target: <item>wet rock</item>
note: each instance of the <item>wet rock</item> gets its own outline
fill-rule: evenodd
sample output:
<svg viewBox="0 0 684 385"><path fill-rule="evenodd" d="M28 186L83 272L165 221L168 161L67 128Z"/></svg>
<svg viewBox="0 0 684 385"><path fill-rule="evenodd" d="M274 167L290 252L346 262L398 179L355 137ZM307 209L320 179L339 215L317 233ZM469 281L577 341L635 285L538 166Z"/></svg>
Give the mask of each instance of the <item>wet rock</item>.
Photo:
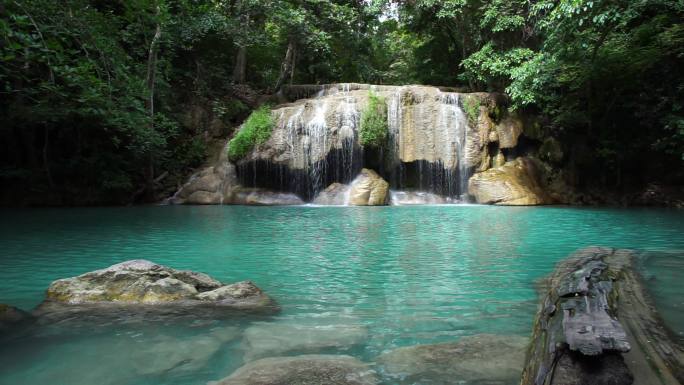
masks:
<svg viewBox="0 0 684 385"><path fill-rule="evenodd" d="M524 337L481 334L461 338L458 342L427 345L419 345L399 348L382 354L375 360L384 373L392 379L392 383L401 384L420 384L424 385L447 384L465 384L517 385L522 371L528 339Z"/></svg>
<svg viewBox="0 0 684 385"><path fill-rule="evenodd" d="M228 377L222 380L208 383L208 385L338 385L374 385L379 383L374 373L367 365L352 357L340 355L301 355L303 356L266 358L249 363L240 368Z"/></svg>
<svg viewBox="0 0 684 385"><path fill-rule="evenodd" d="M368 337L368 330L355 319L336 318L328 320L318 318L311 320L304 319L279 322L256 323L245 330L243 344L245 351L245 357L247 361L257 358L282 355L294 352L303 353L319 353L326 349L348 349L364 343Z"/></svg>
<svg viewBox="0 0 684 385"><path fill-rule="evenodd" d="M538 179L534 165L531 161L525 158L517 158L516 160L506 163L502 166L490 169L486 171L474 174L470 179L468 185L468 193L475 197L476 203L504 205L539 205L552 203L551 199L541 186Z"/></svg>
<svg viewBox="0 0 684 385"><path fill-rule="evenodd" d="M213 166L207 167L189 178L187 183L180 188L168 201L170 204L214 204L229 203L233 196L233 190L239 187L236 173L235 166L222 156L219 161ZM225 147L222 152L228 152Z"/></svg>
<svg viewBox="0 0 684 385"><path fill-rule="evenodd" d="M230 285L225 285L203 273L177 270L145 260L131 260L75 277L54 281L47 290L47 304L68 306L75 305L153 305L157 306L173 304L182 305L200 305L209 304L228 308L245 309L258 309L271 305L271 299L251 282L246 281Z"/></svg>
<svg viewBox="0 0 684 385"><path fill-rule="evenodd" d="M443 204L447 203L447 199L445 197L427 192L409 191L391 191L391 198L390 203L393 205L405 205L428 204Z"/></svg>
<svg viewBox="0 0 684 385"><path fill-rule="evenodd" d="M389 198L389 185L382 177L372 170L363 168L358 176L354 180L351 185L349 196L349 205L360 206L387 205Z"/></svg>
<svg viewBox="0 0 684 385"><path fill-rule="evenodd" d="M684 352L668 335L642 287L635 269L634 253L630 251L596 247L581 250L560 263L544 285L548 290L544 297L533 328L533 340L522 379L521 385L623 385L648 383L657 384L678 384L684 377Z"/></svg>
<svg viewBox="0 0 684 385"><path fill-rule="evenodd" d="M228 202L223 203L250 205L300 205L305 203L296 195L291 193L275 192L267 190L255 188L237 188L233 193L232 199Z"/></svg>
<svg viewBox="0 0 684 385"><path fill-rule="evenodd" d="M319 193L313 201L312 203L319 205L346 205L348 197L350 186L344 184L338 183L333 183L324 190Z"/></svg>

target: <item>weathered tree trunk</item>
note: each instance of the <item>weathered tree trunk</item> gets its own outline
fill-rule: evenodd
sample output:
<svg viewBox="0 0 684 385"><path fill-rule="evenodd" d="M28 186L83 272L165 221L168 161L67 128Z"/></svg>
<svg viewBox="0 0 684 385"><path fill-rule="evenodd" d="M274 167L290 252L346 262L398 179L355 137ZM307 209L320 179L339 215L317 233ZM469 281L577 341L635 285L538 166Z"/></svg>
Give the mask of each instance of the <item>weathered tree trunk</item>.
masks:
<svg viewBox="0 0 684 385"><path fill-rule="evenodd" d="M160 11L160 7L157 6L155 15L157 19L155 33L150 43L148 56L146 83L148 91L148 97L146 104L149 116L149 129L154 131L154 108L155 86L157 63L158 44L162 34L161 23L159 19ZM153 196L154 188L154 152L150 148L147 155L147 166L145 174L146 184L146 192L150 200Z"/></svg>
<svg viewBox="0 0 684 385"><path fill-rule="evenodd" d="M236 55L235 64L232 77L234 83L239 84L244 84L246 81L246 62L247 48L243 46L240 46Z"/></svg>
<svg viewBox="0 0 684 385"><path fill-rule="evenodd" d="M293 64L296 47L294 37L290 37L285 57L281 66L281 72L275 87L275 92L279 91L285 81L292 72L293 68Z"/></svg>

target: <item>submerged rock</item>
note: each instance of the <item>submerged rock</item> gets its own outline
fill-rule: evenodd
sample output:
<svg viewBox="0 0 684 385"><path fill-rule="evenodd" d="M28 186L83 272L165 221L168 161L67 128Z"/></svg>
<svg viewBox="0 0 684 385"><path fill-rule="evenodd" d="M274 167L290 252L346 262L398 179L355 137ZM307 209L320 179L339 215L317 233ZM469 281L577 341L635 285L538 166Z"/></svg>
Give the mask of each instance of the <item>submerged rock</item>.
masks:
<svg viewBox="0 0 684 385"><path fill-rule="evenodd" d="M684 352L669 336L662 325L639 280L634 265L634 256L631 251L605 248L589 248L580 251L558 265L556 270L546 282L548 289L536 318L533 333L533 340L522 379L521 385L596 385L663 384L677 384L684 379Z"/></svg>
<svg viewBox="0 0 684 385"><path fill-rule="evenodd" d="M387 205L389 198L389 185L382 177L372 170L364 168L351 184L351 188L349 194L349 205L362 206Z"/></svg>
<svg viewBox="0 0 684 385"><path fill-rule="evenodd" d="M515 336L503 336L483 334L460 338L458 342L404 347L384 353L377 358L376 362L386 375L393 379L392 383L403 384L410 384L433 385L440 384L517 385L523 368L526 347L529 340L525 337Z"/></svg>
<svg viewBox="0 0 684 385"><path fill-rule="evenodd" d="M257 309L266 308L272 305L272 300L251 282L247 281L226 285L202 273L172 269L146 260L131 260L75 277L54 281L48 288L46 301L43 305L58 305L62 306L83 305L152 305L157 306L174 304L179 305L208 305L239 309Z"/></svg>
<svg viewBox="0 0 684 385"><path fill-rule="evenodd" d="M4 304L0 304L0 331L20 322L30 317L29 314L15 307Z"/></svg>
<svg viewBox="0 0 684 385"><path fill-rule="evenodd" d="M309 320L302 319L298 321L276 322L256 323L245 330L244 334L243 345L245 349L245 357L246 361L269 356L277 356L293 352L302 353L319 353L327 349L348 349L362 344L368 339L368 330L355 319L336 318L328 320L316 318Z"/></svg>
<svg viewBox="0 0 684 385"><path fill-rule="evenodd" d="M145 341L144 345L130 351L129 358L130 366L138 375L160 375L182 371L187 372L199 370L207 366L211 358L217 354L224 344L236 339L240 335L238 327L228 327L213 330L205 335L180 338L173 336L161 335L149 341Z"/></svg>
<svg viewBox="0 0 684 385"><path fill-rule="evenodd" d="M469 180L468 189L469 194L475 197L477 203L504 205L539 205L552 203L550 197L539 184L533 163L525 158L518 158L499 167L493 168L486 171L474 174Z"/></svg>
<svg viewBox="0 0 684 385"><path fill-rule="evenodd" d="M352 357L341 355L303 355L292 357L280 357L266 358L249 363L240 368L228 377L222 380L210 383L207 385L374 385L379 383L375 374L367 365Z"/></svg>

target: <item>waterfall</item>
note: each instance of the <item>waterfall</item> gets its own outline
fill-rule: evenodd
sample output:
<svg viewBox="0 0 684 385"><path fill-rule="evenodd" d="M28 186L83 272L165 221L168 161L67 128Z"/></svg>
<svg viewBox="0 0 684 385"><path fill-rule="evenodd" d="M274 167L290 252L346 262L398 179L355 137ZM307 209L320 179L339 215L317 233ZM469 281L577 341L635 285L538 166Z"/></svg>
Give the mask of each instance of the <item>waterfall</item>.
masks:
<svg viewBox="0 0 684 385"><path fill-rule="evenodd" d="M462 200L467 188L468 170L465 151L468 138L468 121L461 105L461 95L454 92L443 92L434 87L418 86L377 86L352 83L344 83L324 86L309 86L291 90L293 94L307 93L314 97L279 106L273 113L275 124L271 139L256 149L238 165L238 176L242 184L248 187L259 187L294 192L309 201L333 182L350 183L363 166L373 168L388 180L392 189L438 194L450 201ZM359 143L361 113L367 102L370 92L384 97L387 109L388 137L387 147L380 152L367 149L365 155ZM413 196L404 200L420 199Z"/></svg>
<svg viewBox="0 0 684 385"><path fill-rule="evenodd" d="M291 105L284 106L274 111L275 126L270 143L272 152L264 154L256 152L250 160L241 164L239 175L241 182L251 187L264 187L295 192L309 200L333 182L349 183L361 168L362 159L357 138L360 115L357 96L353 95L349 84L338 85L321 87L316 97ZM244 166L251 163L252 169Z"/></svg>
<svg viewBox="0 0 684 385"><path fill-rule="evenodd" d="M438 91L434 94L406 94L412 91L407 87L399 87L387 96L388 133L389 133L388 147L390 151L387 162L390 173L390 183L393 189L403 190L408 189L437 193L451 199L462 199L467 189L468 171L465 160L465 148L468 130L467 119L460 105L460 95L456 93Z"/></svg>

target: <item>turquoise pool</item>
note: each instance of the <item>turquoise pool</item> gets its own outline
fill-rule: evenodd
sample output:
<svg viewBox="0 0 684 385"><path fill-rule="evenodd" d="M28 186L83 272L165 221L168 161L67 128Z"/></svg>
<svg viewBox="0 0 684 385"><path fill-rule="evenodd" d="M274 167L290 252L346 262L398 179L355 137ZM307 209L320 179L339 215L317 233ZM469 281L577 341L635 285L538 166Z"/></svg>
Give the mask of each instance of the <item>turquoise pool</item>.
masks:
<svg viewBox="0 0 684 385"><path fill-rule="evenodd" d="M479 333L528 335L537 305L535 282L553 269L555 263L578 248L594 245L641 249L647 283L674 332L684 336L684 211L659 209L608 209L551 207L451 206L376 207L325 207L161 206L118 208L0 210L0 302L30 310L41 302L49 282L131 259L144 258L170 267L203 271L224 282L250 279L280 303L282 312L272 317L243 317L225 320L165 320L124 323L96 322L76 327L68 322L32 328L0 339L0 384L201 384L227 376L246 360L273 355L290 355L313 352L350 354L368 362L382 352L401 346L449 341ZM194 352L192 361L184 360L179 350ZM164 363L177 359L183 365L166 368Z"/></svg>

